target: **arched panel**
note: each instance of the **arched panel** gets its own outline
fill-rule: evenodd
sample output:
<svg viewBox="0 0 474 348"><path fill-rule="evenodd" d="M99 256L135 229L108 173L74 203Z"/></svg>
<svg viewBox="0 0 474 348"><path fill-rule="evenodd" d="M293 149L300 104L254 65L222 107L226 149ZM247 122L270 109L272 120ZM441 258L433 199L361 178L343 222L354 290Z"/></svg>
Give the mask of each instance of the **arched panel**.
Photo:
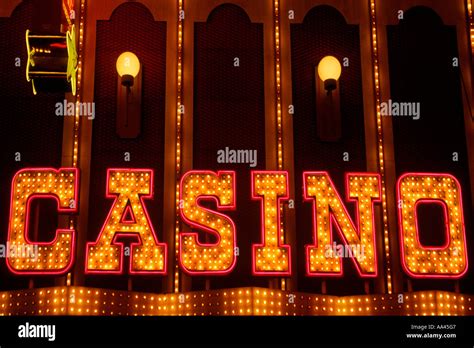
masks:
<svg viewBox="0 0 474 348"><path fill-rule="evenodd" d="M155 21L151 13L144 5L137 3L127 3L117 7L109 20L97 21L97 29L94 100L96 108L96 117L92 123L91 178L89 196L89 218L87 236L89 242L95 242L114 200L106 198L106 191L107 168L147 168L154 170L154 192L153 199L146 200L146 207L158 239L163 242L163 203L164 153L165 94L166 76L166 36L167 27L165 22ZM116 61L120 54L126 51L130 51L136 54L141 63L142 89L141 131L137 138L121 139L116 132L117 79ZM155 276L151 282L148 276L124 276L90 275L86 277L86 285L127 289L127 279L132 279L133 289L147 291L159 291L162 285L161 278ZM130 156L127 162L127 152Z"/></svg>
<svg viewBox="0 0 474 348"><path fill-rule="evenodd" d="M21 2L23 0L4 0L0 6L0 17L7 17L11 16L13 12Z"/></svg>
<svg viewBox="0 0 474 348"><path fill-rule="evenodd" d="M303 188L302 175L303 171L328 170L341 196L345 195L344 172L366 171L364 119L359 33L359 25L348 25L343 16L331 6L317 6L308 12L301 24L291 24L291 52L293 101L295 112L293 117L294 137L296 216L297 246L298 250L304 250L304 246L312 243L312 205L303 201ZM342 63L346 57L350 65L343 68L341 77L339 81L342 135L339 141L325 142L318 139L317 124L318 111L316 107L316 90L315 71L321 59L328 55L333 55ZM344 270L344 278L326 280L328 294L364 293L364 283L358 276L353 263L350 259L345 259L343 264ZM322 278L309 278L301 275L298 279L298 290L303 291L313 291L322 287ZM300 251L297 263L299 275L305 274L306 254ZM335 240L339 245L342 241L336 237ZM346 152L348 156L347 161L343 160ZM350 208L351 213L356 212Z"/></svg>
<svg viewBox="0 0 474 348"><path fill-rule="evenodd" d="M470 189L467 148L462 97L464 85L461 75L457 41L456 27L452 25L445 25L439 15L431 8L419 6L407 10L399 24L387 26L387 34L390 80L391 99L382 101L386 106L393 125L395 162L397 177L406 172L425 172L450 173L458 179L463 189L463 201L466 233L468 246L473 238ZM424 245L443 245L445 238L442 212L434 205L418 210L420 241ZM455 281L429 280L418 280L413 280L413 290L436 289L453 291ZM394 109L400 107L398 115ZM470 249L470 260L474 255Z"/></svg>
<svg viewBox="0 0 474 348"><path fill-rule="evenodd" d="M235 170L237 183L237 211L225 213L232 217L237 228L237 242L239 253L236 266L232 273L225 277L213 277L210 281L212 288L218 288L268 284L267 280L249 276L252 269L252 244L260 242L260 223L259 202L251 200L250 169L265 169L265 123L263 24L251 23L245 11L236 5L225 4L214 9L208 17L208 21L195 23L194 56L194 95L193 136L194 148L193 169ZM256 154L256 163L218 163L218 151L227 149L232 150L246 150ZM204 285L204 278L193 277L193 289L202 289ZM206 234L200 234L200 239L205 240Z"/></svg>
<svg viewBox="0 0 474 348"><path fill-rule="evenodd" d="M2 69L2 82L0 86L0 104L2 108L0 120L0 137L2 141L2 149L0 153L0 226L0 245L6 245L9 216L11 182L14 175L20 169L30 167L61 167L62 136L64 117L56 115L56 103L62 103L65 97L64 93L51 93L34 96L31 85L26 81L25 72L27 61L27 52L25 42L25 31L31 28L34 16L34 7L32 1L24 1L13 10L10 18L0 18L0 65ZM32 240L52 240L58 221L56 211L56 205L49 202L33 203L31 207L32 227L29 232ZM28 278L13 276L4 262L0 262L0 289L23 288L28 287ZM35 286L54 286L54 278L48 277L35 279Z"/></svg>

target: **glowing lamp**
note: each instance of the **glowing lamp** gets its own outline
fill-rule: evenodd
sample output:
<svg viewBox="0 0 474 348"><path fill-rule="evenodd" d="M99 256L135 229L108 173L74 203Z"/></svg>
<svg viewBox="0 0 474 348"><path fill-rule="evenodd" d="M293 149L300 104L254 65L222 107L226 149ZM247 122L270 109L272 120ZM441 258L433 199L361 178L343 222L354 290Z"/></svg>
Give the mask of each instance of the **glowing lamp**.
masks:
<svg viewBox="0 0 474 348"><path fill-rule="evenodd" d="M318 66L318 74L320 78L324 83L324 88L325 86L326 91L330 92L335 89L336 89L337 85L337 81L341 74L341 65L337 58L333 56L325 56L320 62Z"/></svg>
<svg viewBox="0 0 474 348"><path fill-rule="evenodd" d="M117 114L116 130L118 135L122 138L135 138L139 135L141 127L141 109L142 87L142 74L141 72L143 68L138 58L134 53L128 51L121 53L116 62L116 68L118 73L117 78Z"/></svg>
<svg viewBox="0 0 474 348"><path fill-rule="evenodd" d="M129 87L133 85L135 77L137 76L140 71L140 62L138 58L134 53L130 52L123 52L118 58L116 64L116 68L118 73L121 78L122 85Z"/></svg>

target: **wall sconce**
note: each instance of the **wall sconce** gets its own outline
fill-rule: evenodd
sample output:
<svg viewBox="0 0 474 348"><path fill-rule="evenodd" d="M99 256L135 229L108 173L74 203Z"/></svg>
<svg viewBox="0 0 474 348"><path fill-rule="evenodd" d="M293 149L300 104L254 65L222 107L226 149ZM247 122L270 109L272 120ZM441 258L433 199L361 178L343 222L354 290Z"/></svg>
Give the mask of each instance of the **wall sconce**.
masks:
<svg viewBox="0 0 474 348"><path fill-rule="evenodd" d="M341 140L341 134L340 93L339 95L338 81L341 75L342 68L338 59L332 56L325 56L319 63L315 71L316 103L317 129L318 138L322 141L327 141L332 142Z"/></svg>
<svg viewBox="0 0 474 348"><path fill-rule="evenodd" d="M135 138L139 135L141 126L141 105L142 83L141 65L137 56L131 52L124 52L117 58L116 67L118 73L117 106L117 119L116 130L118 135L122 138Z"/></svg>
<svg viewBox="0 0 474 348"><path fill-rule="evenodd" d="M335 57L331 56L325 56L320 62L317 69L319 77L324 83L324 87L328 94L337 88L337 81L340 76L342 71L340 62Z"/></svg>

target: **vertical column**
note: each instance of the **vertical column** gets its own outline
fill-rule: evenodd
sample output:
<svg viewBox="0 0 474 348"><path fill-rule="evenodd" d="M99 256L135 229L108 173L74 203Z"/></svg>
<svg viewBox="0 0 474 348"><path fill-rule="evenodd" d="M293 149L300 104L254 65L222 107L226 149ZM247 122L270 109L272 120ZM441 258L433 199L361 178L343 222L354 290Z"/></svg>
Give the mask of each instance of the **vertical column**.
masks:
<svg viewBox="0 0 474 348"><path fill-rule="evenodd" d="M373 60L377 129L377 142L378 164L381 177L382 193L383 235L385 263L386 287L386 292L390 294L395 293L399 293L403 291L402 277L399 259L399 254L393 251L399 250L397 234L397 204L396 200L395 189L391 189L387 190L387 187L395 188L396 178L393 132L390 118L383 119L381 113L380 105L383 100L389 99L390 91L387 43L387 37L384 25L377 20L382 16L387 16L386 4L380 3L376 0L370 0L370 8ZM385 19L382 22L386 23Z"/></svg>
<svg viewBox="0 0 474 348"><path fill-rule="evenodd" d="M381 179L382 195L383 230L384 242L386 285L386 290L390 295L393 291L392 269L390 249L390 239L388 219L386 184L384 149L384 137L382 121L380 109L381 100L380 85L379 59L378 42L376 4L376 0L370 0L370 13L372 41L372 60L373 67L376 109L377 127L377 142L378 164Z"/></svg>
<svg viewBox="0 0 474 348"><path fill-rule="evenodd" d="M295 211L294 207L296 199L302 199L302 197L295 197L295 190L294 150L293 141L293 122L292 115L288 111L292 105L292 87L291 64L291 43L290 22L287 15L288 5L281 0L274 0L278 5L278 30L279 36L275 38L275 49L278 53L278 61L275 62L277 108L276 113L278 123L277 128L278 132L277 137L278 165L282 164L282 169L288 172L289 182L289 198L293 208L287 206L283 209L282 220L285 225L285 244L290 245L291 249L292 264L291 275L282 286L282 290L295 291L297 286L297 258L299 251L296 246L296 234ZM280 133L284 129L285 131Z"/></svg>
<svg viewBox="0 0 474 348"><path fill-rule="evenodd" d="M180 182L181 172L181 124L184 107L182 103L182 81L183 73L182 69L183 57L183 35L184 13L184 0L177 0L178 11L177 32L177 93L176 98L177 102L176 117L176 156L175 160L176 166L176 185L175 198L176 202L175 213L175 251L174 280L174 292L176 293L180 291L180 281L179 258L179 234L180 228L179 203Z"/></svg>
<svg viewBox="0 0 474 348"><path fill-rule="evenodd" d="M80 106L83 98L82 91L82 77L84 41L84 32L86 9L86 0L77 0L75 4L76 24L79 23L79 27L76 33L78 40L78 55L77 78L75 108L75 113L72 128L72 149L68 147L72 152L72 167L79 168L79 159L80 141L79 134L81 117L80 116ZM77 257L75 266L74 267L74 284L77 285L82 283L83 262L83 251L82 246L85 245L85 241L86 237L84 231L80 231L78 227L78 221L76 217L71 217L69 221L69 227L76 229L78 243L77 241L75 253ZM66 285L70 287L73 276L73 273L67 273ZM81 205L83 208L87 207L87 201L83 199L83 204ZM80 191L82 192L84 188L80 185ZM66 121L65 126L65 131L68 126ZM78 197L82 197L81 193ZM81 184L83 179L81 178Z"/></svg>
<svg viewBox="0 0 474 348"><path fill-rule="evenodd" d="M282 149L283 145L282 128L282 116L281 93L281 80L280 57L280 0L274 0L273 7L274 12L273 16L274 20L274 32L275 38L274 42L275 76L276 109L277 123L277 166L279 171L283 171L283 153ZM282 232L280 237L282 244L285 244L285 218L283 206L280 206L281 213L280 226L278 226ZM286 279L281 277L280 285L281 289L286 291Z"/></svg>

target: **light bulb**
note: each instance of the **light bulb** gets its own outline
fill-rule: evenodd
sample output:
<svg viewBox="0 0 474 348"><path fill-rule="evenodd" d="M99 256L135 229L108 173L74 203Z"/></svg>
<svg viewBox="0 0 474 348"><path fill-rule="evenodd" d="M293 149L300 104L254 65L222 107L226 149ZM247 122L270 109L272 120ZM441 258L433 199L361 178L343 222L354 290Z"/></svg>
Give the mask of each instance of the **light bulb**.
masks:
<svg viewBox="0 0 474 348"><path fill-rule="evenodd" d="M324 83L326 90L330 91L336 89L336 83L339 78L341 74L341 65L337 58L333 56L325 56L320 62L318 66L318 74L320 78Z"/></svg>
<svg viewBox="0 0 474 348"><path fill-rule="evenodd" d="M134 53L130 52L123 52L118 58L116 64L116 68L119 75L122 79L122 84L126 86L132 86L134 78L137 76L140 70L140 62L138 58Z"/></svg>

